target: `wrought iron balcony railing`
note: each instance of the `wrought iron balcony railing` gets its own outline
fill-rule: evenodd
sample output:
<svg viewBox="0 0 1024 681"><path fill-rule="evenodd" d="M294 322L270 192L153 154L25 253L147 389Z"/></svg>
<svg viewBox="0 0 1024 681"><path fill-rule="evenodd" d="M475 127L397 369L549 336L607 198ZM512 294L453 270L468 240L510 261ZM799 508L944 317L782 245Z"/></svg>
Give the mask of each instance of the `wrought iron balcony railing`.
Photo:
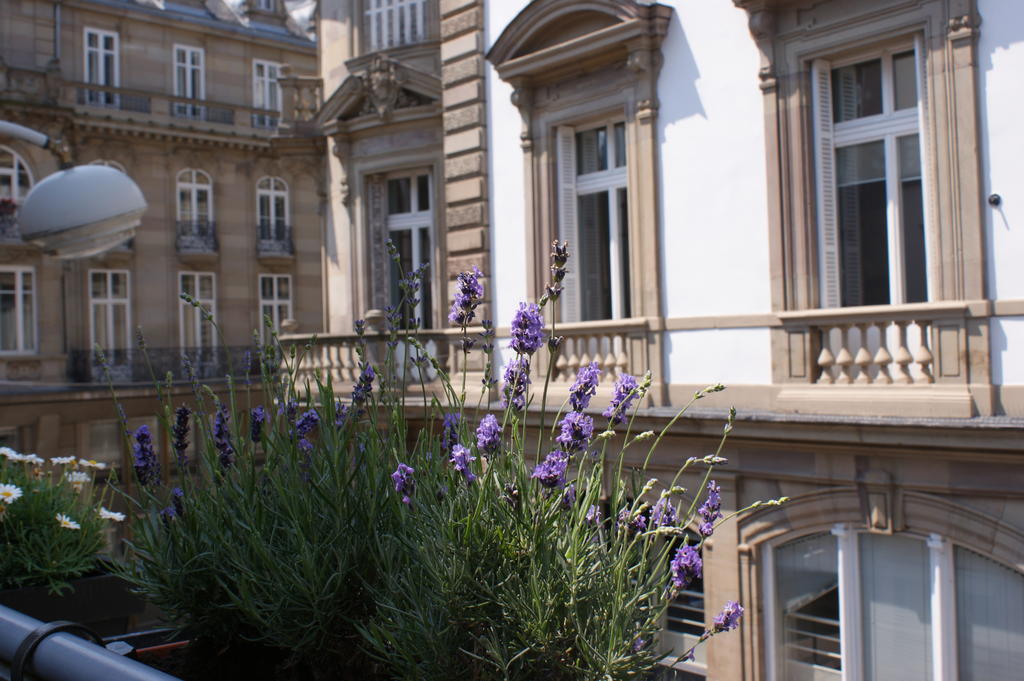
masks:
<svg viewBox="0 0 1024 681"><path fill-rule="evenodd" d="M291 226L281 221L260 221L257 226L258 233L257 252L259 256L290 256L294 254L294 249Z"/></svg>
<svg viewBox="0 0 1024 681"><path fill-rule="evenodd" d="M180 220L176 222L177 245L178 252L184 254L212 254L217 252L218 246L215 222L203 219L195 220Z"/></svg>
<svg viewBox="0 0 1024 681"><path fill-rule="evenodd" d="M108 370L112 382L116 384L133 383L151 384L154 379L164 381L169 373L174 381L219 379L230 375L236 378L258 375L259 367L255 351L249 347L226 347L192 348L173 347L163 348L148 347L144 350L134 349L106 351L102 359L90 350L71 350L68 354L68 380L78 383L106 383Z"/></svg>
<svg viewBox="0 0 1024 681"><path fill-rule="evenodd" d="M234 111L230 108L202 103L197 100L174 100L169 102L169 112L174 117L232 125L234 124Z"/></svg>
<svg viewBox="0 0 1024 681"><path fill-rule="evenodd" d="M151 100L149 96L144 94L120 91L116 88L110 88L106 86L82 86L77 89L77 104L86 106L106 108L139 113L151 113Z"/></svg>
<svg viewBox="0 0 1024 681"><path fill-rule="evenodd" d="M0 242L8 243L21 241L21 234L18 226L17 215L13 214L0 214Z"/></svg>

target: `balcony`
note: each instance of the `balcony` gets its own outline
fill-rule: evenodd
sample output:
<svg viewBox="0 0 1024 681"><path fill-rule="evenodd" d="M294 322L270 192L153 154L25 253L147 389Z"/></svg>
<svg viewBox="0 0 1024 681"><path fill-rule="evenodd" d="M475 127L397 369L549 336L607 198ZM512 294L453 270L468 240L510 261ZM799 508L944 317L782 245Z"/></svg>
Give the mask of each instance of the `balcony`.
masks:
<svg viewBox="0 0 1024 681"><path fill-rule="evenodd" d="M22 241L17 219L16 212L5 212L0 212L0 243L19 243Z"/></svg>
<svg viewBox="0 0 1024 681"><path fill-rule="evenodd" d="M85 83L69 83L68 88L71 93L66 101L75 101L84 113L92 111L128 122L137 120L148 125L163 124L179 128L194 127L209 131L219 131L237 133L241 129L255 135L265 137L275 133L281 116L280 112L209 100L198 100L155 92Z"/></svg>
<svg viewBox="0 0 1024 681"><path fill-rule="evenodd" d="M369 0L366 4L366 24L368 31L366 45L371 52L399 47L423 42L427 37L427 0Z"/></svg>
<svg viewBox="0 0 1024 681"><path fill-rule="evenodd" d="M176 245L179 255L216 256L218 249L218 244L216 235L215 222L203 219L195 220L180 220L176 222Z"/></svg>
<svg viewBox="0 0 1024 681"><path fill-rule="evenodd" d="M261 221L257 226L257 255L262 259L272 260L277 259L290 261L294 256L294 246L292 238L292 230L291 226L279 221Z"/></svg>
<svg viewBox="0 0 1024 681"><path fill-rule="evenodd" d="M971 344L988 340L971 330L971 317L985 316L984 304L959 301L798 311L781 313L783 336L777 338L777 356L785 357L779 404L807 411L967 417L973 414L971 383L988 383L981 366L976 366L971 357L986 355L975 351Z"/></svg>
<svg viewBox="0 0 1024 681"><path fill-rule="evenodd" d="M259 367L253 361L254 353L250 347L185 348L179 347L151 348L144 351L134 349L109 351L106 355L104 364L92 350L72 350L68 352L67 376L70 381L76 383L106 383L108 370L112 382L116 384L137 383L152 385L154 380L164 380L169 374L174 381L205 380L222 379L229 374L234 377L253 376L259 374Z"/></svg>

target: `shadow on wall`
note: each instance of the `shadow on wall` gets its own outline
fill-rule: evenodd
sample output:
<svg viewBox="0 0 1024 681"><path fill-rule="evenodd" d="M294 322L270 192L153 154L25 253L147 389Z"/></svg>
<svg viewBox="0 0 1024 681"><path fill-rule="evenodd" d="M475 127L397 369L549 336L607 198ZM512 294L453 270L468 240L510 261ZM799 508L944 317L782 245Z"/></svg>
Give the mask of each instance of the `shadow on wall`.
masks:
<svg viewBox="0 0 1024 681"><path fill-rule="evenodd" d="M661 130L659 142L664 145L666 138L665 132L672 123L694 116L707 117L696 86L701 75L683 28L678 12L673 12L667 34L662 45L662 52L666 60L666 66L671 65L671 68L663 68L659 77L658 88L658 97L660 101L659 114L661 118Z"/></svg>

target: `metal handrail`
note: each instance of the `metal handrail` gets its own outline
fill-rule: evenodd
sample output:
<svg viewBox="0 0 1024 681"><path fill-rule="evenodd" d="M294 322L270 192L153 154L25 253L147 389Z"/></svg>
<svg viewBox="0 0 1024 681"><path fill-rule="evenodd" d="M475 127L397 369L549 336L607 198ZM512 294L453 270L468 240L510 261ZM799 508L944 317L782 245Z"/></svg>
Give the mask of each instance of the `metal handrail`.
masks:
<svg viewBox="0 0 1024 681"><path fill-rule="evenodd" d="M181 681L175 677L131 659L124 657L96 644L66 632L59 632L48 636L38 644L33 653L29 666L33 678L39 681L106 681L113 678L122 681ZM9 681L13 659L22 643L41 627L44 623L10 608L0 606L0 680Z"/></svg>

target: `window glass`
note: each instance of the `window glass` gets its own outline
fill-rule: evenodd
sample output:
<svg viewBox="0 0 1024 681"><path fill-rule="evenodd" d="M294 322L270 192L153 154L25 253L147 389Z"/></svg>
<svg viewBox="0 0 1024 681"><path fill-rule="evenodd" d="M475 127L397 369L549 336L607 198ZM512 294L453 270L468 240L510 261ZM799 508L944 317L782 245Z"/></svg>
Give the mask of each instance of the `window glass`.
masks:
<svg viewBox="0 0 1024 681"><path fill-rule="evenodd" d="M17 330L17 299L15 291L15 282L16 272L0 272L0 350L12 351L18 349Z"/></svg>
<svg viewBox="0 0 1024 681"><path fill-rule="evenodd" d="M612 317L612 294L610 264L610 245L609 192L596 192L579 196L578 202L579 235L578 254L580 291L585 291L586 295L581 296L581 321L608 319Z"/></svg>
<svg viewBox="0 0 1024 681"><path fill-rule="evenodd" d="M913 108L917 106L917 84L916 63L914 51L893 55L894 98L895 110Z"/></svg>
<svg viewBox="0 0 1024 681"><path fill-rule="evenodd" d="M393 214L408 213L412 211L411 200L411 179L406 177L388 180L388 198L389 214Z"/></svg>
<svg viewBox="0 0 1024 681"><path fill-rule="evenodd" d="M589 173L607 170L608 166L607 145L607 127L602 127L577 133L576 145L577 149L577 175L583 175Z"/></svg>
<svg viewBox="0 0 1024 681"><path fill-rule="evenodd" d="M878 141L836 149L838 177L837 191L842 282L842 306L885 304L890 302L887 207L884 142Z"/></svg>
<svg viewBox="0 0 1024 681"><path fill-rule="evenodd" d="M926 251L923 196L921 172L921 160L918 135L909 135L898 138L900 185L901 224L903 241L903 266L905 282L905 300L909 303L927 301Z"/></svg>
<svg viewBox="0 0 1024 681"><path fill-rule="evenodd" d="M835 69L832 73L833 119L837 123L882 113L883 100L882 95L882 63L880 58Z"/></svg>
<svg viewBox="0 0 1024 681"><path fill-rule="evenodd" d="M930 563L928 549L923 541L906 535L883 535L863 533L859 535L864 681L899 681L905 679L928 681L932 678L932 651Z"/></svg>
<svg viewBox="0 0 1024 681"><path fill-rule="evenodd" d="M999 681L1019 677L1024 666L1024 575L969 550L957 546L955 553L957 633L959 677L960 681Z"/></svg>
<svg viewBox="0 0 1024 681"><path fill-rule="evenodd" d="M775 550L776 598L781 615L781 629L783 633L782 679L828 681L841 679L839 597L837 540L832 534L822 533L789 542Z"/></svg>
<svg viewBox="0 0 1024 681"><path fill-rule="evenodd" d="M429 175L420 175L417 177L418 197L418 201L417 210L422 211L429 210L430 206Z"/></svg>
<svg viewBox="0 0 1024 681"><path fill-rule="evenodd" d="M628 220L628 203L627 192L625 188L620 188L616 190L617 202L617 208L619 216L619 233L620 267L622 286L622 297L623 317L627 318L631 316L630 298L631 300L630 273L629 227Z"/></svg>

